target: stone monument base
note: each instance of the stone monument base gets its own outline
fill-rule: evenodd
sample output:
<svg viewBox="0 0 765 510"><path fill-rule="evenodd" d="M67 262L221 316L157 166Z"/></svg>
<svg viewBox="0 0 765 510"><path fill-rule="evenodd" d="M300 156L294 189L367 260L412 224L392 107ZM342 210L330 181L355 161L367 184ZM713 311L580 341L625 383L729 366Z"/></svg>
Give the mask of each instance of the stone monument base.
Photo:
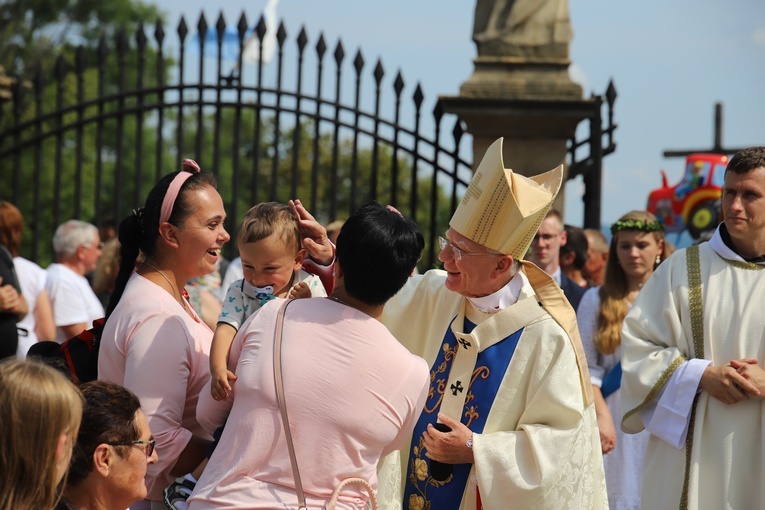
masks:
<svg viewBox="0 0 765 510"><path fill-rule="evenodd" d="M591 115L595 101L583 99L581 86L573 82L568 74L569 60L560 58L532 59L510 56L482 56L475 59L475 71L461 87L459 96L453 97L440 96L445 111L456 114L466 125L467 130L473 137L473 159L475 168L488 147L498 138L504 137L503 156L505 166L522 175L535 175L566 163L567 143L574 136L578 122ZM564 204L564 194L562 188L554 205L562 212Z"/></svg>

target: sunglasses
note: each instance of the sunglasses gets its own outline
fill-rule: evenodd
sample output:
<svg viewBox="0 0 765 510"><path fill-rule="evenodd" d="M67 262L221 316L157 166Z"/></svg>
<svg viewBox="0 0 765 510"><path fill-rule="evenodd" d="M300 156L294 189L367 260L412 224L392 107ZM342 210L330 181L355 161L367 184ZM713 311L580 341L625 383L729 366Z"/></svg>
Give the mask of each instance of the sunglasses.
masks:
<svg viewBox="0 0 765 510"><path fill-rule="evenodd" d="M109 443L105 443L113 446L137 446L141 447L144 451L147 458L152 456L155 446L155 440L156 439L152 438L147 441L141 441L141 440L129 442Z"/></svg>

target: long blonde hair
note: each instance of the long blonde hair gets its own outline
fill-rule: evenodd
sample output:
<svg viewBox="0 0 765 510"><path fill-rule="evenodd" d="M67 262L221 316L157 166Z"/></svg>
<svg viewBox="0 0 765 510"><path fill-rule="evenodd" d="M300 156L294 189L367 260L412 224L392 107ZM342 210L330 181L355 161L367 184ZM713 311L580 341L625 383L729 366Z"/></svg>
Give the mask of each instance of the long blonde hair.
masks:
<svg viewBox="0 0 765 510"><path fill-rule="evenodd" d="M57 463L66 462L68 457L56 459L61 434L67 435L67 446L70 450L76 439L81 419L83 403L81 395L74 385L53 368L36 361L10 359L0 363L0 450L0 476L2 487L0 491L0 510L22 510L53 509L60 497ZM66 474L59 485L64 487Z"/></svg>
<svg viewBox="0 0 765 510"><path fill-rule="evenodd" d="M651 229L657 225L657 220L654 215L646 211L631 211L620 218L614 225L606 266L604 281L598 292L600 300L600 307L597 320L597 328L593 340L598 351L604 354L613 354L621 343L621 329L624 318L629 310L626 298L629 293L627 277L619 264L617 254L617 247L619 232L623 230L632 231L651 231L657 243L663 242L663 250L660 256L660 261L664 260L672 253L672 248L665 239L663 231Z"/></svg>

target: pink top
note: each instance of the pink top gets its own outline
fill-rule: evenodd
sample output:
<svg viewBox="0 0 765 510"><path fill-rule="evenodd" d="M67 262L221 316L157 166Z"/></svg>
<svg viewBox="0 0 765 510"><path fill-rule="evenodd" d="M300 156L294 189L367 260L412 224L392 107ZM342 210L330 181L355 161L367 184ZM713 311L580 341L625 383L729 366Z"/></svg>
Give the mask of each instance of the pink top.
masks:
<svg viewBox="0 0 765 510"><path fill-rule="evenodd" d="M121 299L105 326L100 347L98 368L99 378L125 386L138 396L156 442L159 462L148 466L146 480L149 500L162 501L162 489L173 481L169 473L193 434L209 438L196 420L196 406L200 392L209 379L209 354L213 333L199 318L193 319L171 295L146 278L134 273L130 278Z"/></svg>
<svg viewBox="0 0 765 510"><path fill-rule="evenodd" d="M424 404L428 389L429 369L424 360L409 353L380 322L357 310L328 299L298 299L289 306L285 319L282 356L286 400L301 477L309 508L321 508L341 480L350 476L364 477L377 487L376 469L378 460L389 452L406 446ZM231 359L238 361L233 401L215 402L207 388L201 392L197 414L200 422L209 431L222 424L230 408L227 424L220 441L190 500L190 510L246 508L250 509L297 508L297 500L287 446L275 394L273 368L273 345L276 314L283 300L278 299L268 303L241 328L232 346ZM354 486L343 492L338 509L365 508L366 496Z"/></svg>

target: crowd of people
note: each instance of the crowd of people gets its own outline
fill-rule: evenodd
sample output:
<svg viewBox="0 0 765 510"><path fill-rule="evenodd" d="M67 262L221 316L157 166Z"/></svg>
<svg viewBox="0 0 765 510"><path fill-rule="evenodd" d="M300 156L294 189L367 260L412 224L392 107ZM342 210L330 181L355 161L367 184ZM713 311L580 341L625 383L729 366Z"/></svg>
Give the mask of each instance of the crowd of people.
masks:
<svg viewBox="0 0 765 510"><path fill-rule="evenodd" d="M742 149L728 164L722 198L723 221L709 240L674 252L658 219L646 211L629 211L610 226L610 241L600 231L569 226L552 206L563 179L563 167L529 178L503 167L501 139L489 147L439 243L441 268L418 273L416 266L426 243L416 224L392 207L369 202L342 221L323 227L299 200L256 204L242 218L235 235L239 257L225 262L220 252L232 236L225 228L226 212L213 175L191 160L156 183L143 204L118 224L65 221L54 234L55 262L45 270L20 256L24 219L14 205L0 201L0 358L0 477L0 510L298 508L446 510L583 508L620 510L670 508L715 509L765 508L765 494L757 483L765 461L762 451L765 322L756 310L765 284L765 147ZM61 344L101 319L96 381L73 379L65 364L39 355L46 344L58 353Z"/></svg>

